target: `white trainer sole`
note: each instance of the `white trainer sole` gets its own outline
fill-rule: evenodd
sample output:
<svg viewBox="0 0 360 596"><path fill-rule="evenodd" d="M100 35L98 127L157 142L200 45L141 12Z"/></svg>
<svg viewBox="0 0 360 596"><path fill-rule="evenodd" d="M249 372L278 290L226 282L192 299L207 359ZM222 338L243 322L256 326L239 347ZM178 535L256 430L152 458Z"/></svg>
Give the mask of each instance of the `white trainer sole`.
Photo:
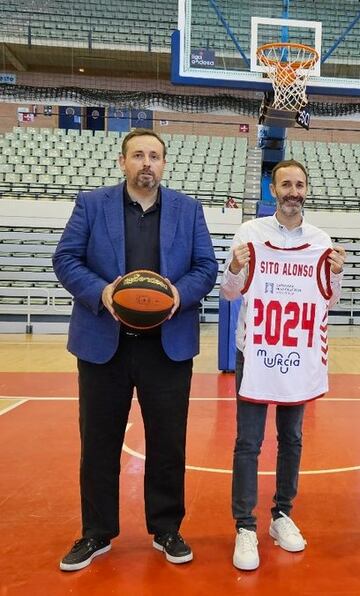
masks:
<svg viewBox="0 0 360 596"><path fill-rule="evenodd" d="M301 552L304 550L307 543L305 539L303 544L298 546L293 545L289 545L283 541L280 540L277 532L270 527L269 532L270 536L274 539L274 545L279 546L285 550L289 552Z"/></svg>
<svg viewBox="0 0 360 596"><path fill-rule="evenodd" d="M180 564L189 562L193 560L193 553L191 552L187 555L185 555L181 557L176 557L172 556L167 553L162 545L154 541L153 542L153 546L155 549L165 553L165 556L167 560L168 561L175 564Z"/></svg>
<svg viewBox="0 0 360 596"><path fill-rule="evenodd" d="M233 564L236 568L241 570L248 571L256 570L259 566L260 562L259 557L257 560L250 564L243 564L239 563L239 562L235 556L233 558Z"/></svg>
<svg viewBox="0 0 360 596"><path fill-rule="evenodd" d="M109 551L111 548L111 544L110 544L98 550L93 553L89 558L82 562L75 564L71 564L63 563L61 560L60 565L60 569L64 571L75 571L80 570L86 567L91 563L94 558Z"/></svg>

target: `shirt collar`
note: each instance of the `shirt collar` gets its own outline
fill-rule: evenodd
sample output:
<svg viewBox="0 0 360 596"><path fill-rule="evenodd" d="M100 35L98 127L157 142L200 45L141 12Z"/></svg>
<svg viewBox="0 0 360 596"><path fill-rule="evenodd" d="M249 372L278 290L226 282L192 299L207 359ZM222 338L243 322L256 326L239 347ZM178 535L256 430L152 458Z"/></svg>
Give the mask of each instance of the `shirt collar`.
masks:
<svg viewBox="0 0 360 596"><path fill-rule="evenodd" d="M124 200L125 204L131 205L135 203L136 204L137 202L132 199L129 194L127 188L126 181L123 188L123 192ZM157 196L156 200L152 207L159 206L161 205L161 191L160 186L158 189Z"/></svg>
<svg viewBox="0 0 360 596"><path fill-rule="evenodd" d="M288 230L284 225L279 222L276 216L276 212L272 217L273 221L273 226L278 230L284 231L287 233L291 234L295 234L295 233L299 235L304 233L304 227L306 224L304 216L302 216L302 221L300 225L295 228L291 229L293 230Z"/></svg>

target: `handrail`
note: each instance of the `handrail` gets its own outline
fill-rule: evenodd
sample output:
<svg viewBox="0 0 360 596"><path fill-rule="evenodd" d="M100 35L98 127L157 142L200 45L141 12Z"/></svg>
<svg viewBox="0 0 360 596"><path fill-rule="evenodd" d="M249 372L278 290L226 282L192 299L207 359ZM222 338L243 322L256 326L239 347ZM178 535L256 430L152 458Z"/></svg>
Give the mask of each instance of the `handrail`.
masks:
<svg viewBox="0 0 360 596"><path fill-rule="evenodd" d="M19 297L24 296L26 300L26 304L18 305L4 305L0 303L0 314L10 314L14 315L21 314L26 316L26 334L32 334L32 316L40 314L46 314L47 312L55 314L62 314L69 315L70 311L69 306L65 308L61 308L55 304L56 295L51 295L50 288L40 287L35 288L25 287L21 288L17 287L0 286L0 295L15 297ZM31 301L34 297L39 298L39 294L43 294L46 301L44 305L35 304Z"/></svg>
<svg viewBox="0 0 360 596"><path fill-rule="evenodd" d="M46 316L58 317L65 316L67 322L70 317L72 305L64 306L60 306L56 304L56 296L51 294L51 289L41 288L18 288L0 287L0 294L15 295L23 295L26 299L26 304L20 305L2 305L0 302L0 315L3 320L3 315L24 315L26 319L25 334L33 334L33 325L35 316L38 320L39 315L44 316L44 321L46 321ZM352 325L356 325L360 323L360 304L356 304L355 301L360 299L360 292L353 291L345 295L350 300L348 304L337 304L334 308L330 310L329 319L330 325L333 321L337 323ZM199 307L200 322L218 322L218 309L214 300L218 294L218 287L216 292L213 293L213 300L208 303L206 299L202 300ZM38 296L42 292L45 297L45 304L41 305L34 304L32 300L35 294ZM56 324L56 319L51 319Z"/></svg>
<svg viewBox="0 0 360 596"><path fill-rule="evenodd" d="M28 199L37 199L46 195L49 201L64 200L73 201L80 190L89 190L92 188L87 185L85 189L80 185L62 185L53 183L49 184L41 183L28 183L20 182L16 183L10 182L0 182L0 201L2 195L5 194L7 199L19 200L26 194ZM236 202L239 206L243 206L245 201L255 205L261 197L247 196L243 193L231 192L216 192L209 190L200 190L196 191L187 189L186 184L182 191L183 192L198 199L205 205L218 206L226 207L226 204L229 198L234 198ZM355 195L352 197L327 197L309 193L306 202L306 209L313 210L332 209L346 211L360 210L360 198ZM51 192L47 194L47 188L51 188Z"/></svg>

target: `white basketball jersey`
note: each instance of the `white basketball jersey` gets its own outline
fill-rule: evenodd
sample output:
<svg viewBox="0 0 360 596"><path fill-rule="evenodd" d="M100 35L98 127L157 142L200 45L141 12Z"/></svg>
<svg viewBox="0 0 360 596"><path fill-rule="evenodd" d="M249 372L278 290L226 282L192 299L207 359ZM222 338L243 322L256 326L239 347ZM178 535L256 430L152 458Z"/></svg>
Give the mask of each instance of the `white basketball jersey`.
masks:
<svg viewBox="0 0 360 596"><path fill-rule="evenodd" d="M241 398L264 403L289 404L298 404L323 395L328 389L328 349L327 334L328 302L332 293L330 286L330 267L327 258L332 249L306 244L302 246L288 249L274 247L269 243L248 243L250 251L249 275L243 291L246 308L245 327L244 372L239 394Z"/></svg>

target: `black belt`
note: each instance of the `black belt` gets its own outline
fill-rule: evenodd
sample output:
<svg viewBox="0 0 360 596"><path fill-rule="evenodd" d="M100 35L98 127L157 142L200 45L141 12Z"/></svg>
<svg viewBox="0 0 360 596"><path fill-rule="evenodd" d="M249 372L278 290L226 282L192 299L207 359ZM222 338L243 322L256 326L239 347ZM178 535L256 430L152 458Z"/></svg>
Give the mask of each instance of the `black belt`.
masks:
<svg viewBox="0 0 360 596"><path fill-rule="evenodd" d="M159 338L161 337L161 333L159 331L155 332L144 332L138 331L136 330L132 331L128 329L121 329L120 331L120 335L124 337L131 338Z"/></svg>

